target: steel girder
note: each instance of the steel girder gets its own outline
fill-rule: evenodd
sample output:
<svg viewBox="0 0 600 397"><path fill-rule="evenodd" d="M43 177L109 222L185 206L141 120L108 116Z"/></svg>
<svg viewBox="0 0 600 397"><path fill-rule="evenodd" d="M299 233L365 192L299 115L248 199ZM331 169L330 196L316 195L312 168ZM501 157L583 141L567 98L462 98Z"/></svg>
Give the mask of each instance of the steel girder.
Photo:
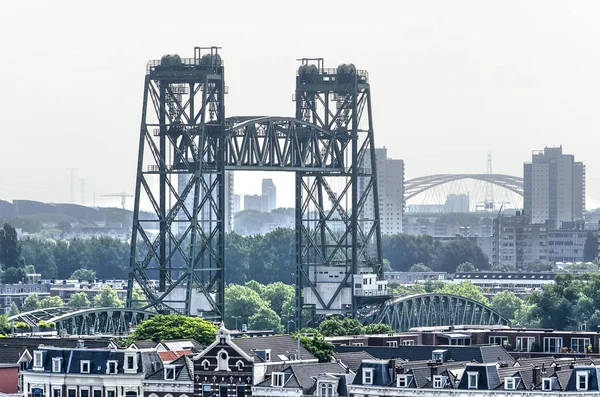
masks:
<svg viewBox="0 0 600 397"><path fill-rule="evenodd" d="M496 311L485 305L467 298L455 295L430 293L407 296L394 299L386 302L372 322L387 324L398 332L404 332L414 327L448 326L455 325L510 325L509 321Z"/></svg>
<svg viewBox="0 0 600 397"><path fill-rule="evenodd" d="M225 199L224 172L224 150L225 126L224 103L224 69L216 47L205 49L196 47L193 59L166 56L159 61L151 61L148 66L144 89L138 160L127 306L136 306L131 292L137 284L144 292L145 300L137 303L156 311L199 315L216 319L222 318L224 307L224 281L223 266L225 227L224 220ZM152 278L159 278L157 287L152 285ZM149 213L140 211L144 206L152 209ZM196 311L192 313L192 303L196 304Z"/></svg>
<svg viewBox="0 0 600 397"><path fill-rule="evenodd" d="M87 309L79 310L54 317L49 320L55 323L57 332L60 336L63 332L73 335L88 335L94 333L116 335L130 332L134 328L143 321L152 317L158 313L141 310L121 308L93 308Z"/></svg>
<svg viewBox="0 0 600 397"><path fill-rule="evenodd" d="M363 273L374 273L382 280L381 232L380 227L376 162L370 87L367 72L354 69L354 65L342 65L336 69L324 69L322 59L303 59L298 71L294 99L296 103L296 119L316 125L326 134L337 138L334 145L329 145L322 152L343 166L338 172L329 172L326 166L314 171L300 169L296 174L296 328L304 326L303 312L309 311L318 316L335 314L356 317L361 307L361 299L354 291L354 276ZM332 270L337 280L325 279L320 275ZM387 299L381 294L380 299Z"/></svg>
<svg viewBox="0 0 600 397"><path fill-rule="evenodd" d="M466 179L473 179L491 183L509 190L523 196L523 178L509 175L499 174L439 174L420 177L411 179L405 182L404 189L405 194L404 199L408 200L427 190L446 183Z"/></svg>

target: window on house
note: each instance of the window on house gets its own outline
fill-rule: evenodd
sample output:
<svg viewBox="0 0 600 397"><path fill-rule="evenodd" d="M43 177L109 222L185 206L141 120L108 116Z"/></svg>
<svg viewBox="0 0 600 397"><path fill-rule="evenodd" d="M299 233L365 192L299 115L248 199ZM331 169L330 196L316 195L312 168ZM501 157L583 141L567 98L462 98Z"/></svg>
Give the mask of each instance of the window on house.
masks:
<svg viewBox="0 0 600 397"><path fill-rule="evenodd" d="M511 377L507 377L506 379L505 377L505 389L508 390L515 390L516 388L516 379Z"/></svg>
<svg viewBox="0 0 600 397"><path fill-rule="evenodd" d="M265 361L270 361L271 359L271 355L270 350L269 350L265 352Z"/></svg>
<svg viewBox="0 0 600 397"><path fill-rule="evenodd" d="M89 374L90 372L90 361L86 360L80 362L80 373L85 374Z"/></svg>
<svg viewBox="0 0 600 397"><path fill-rule="evenodd" d="M76 390L74 389L68 389L68 397L76 397Z"/></svg>
<svg viewBox="0 0 600 397"><path fill-rule="evenodd" d="M438 389L443 387L444 383L444 377L439 375L437 375L433 377L433 388L434 388Z"/></svg>
<svg viewBox="0 0 600 397"><path fill-rule="evenodd" d="M133 355L129 355L127 358L127 369L131 370L134 369L134 357Z"/></svg>
<svg viewBox="0 0 600 397"><path fill-rule="evenodd" d="M388 347L397 347L398 345L398 341L387 341L386 343Z"/></svg>
<svg viewBox="0 0 600 397"><path fill-rule="evenodd" d="M397 378L397 386L400 387L405 388L403 387L408 387L409 381L408 376L406 375L398 375Z"/></svg>
<svg viewBox="0 0 600 397"><path fill-rule="evenodd" d="M489 339L489 343L493 345L497 345L504 346L508 343L508 337L504 336L490 336Z"/></svg>
<svg viewBox="0 0 600 397"><path fill-rule="evenodd" d="M550 378L544 378L542 381L542 390L544 391L548 391L552 390L552 379Z"/></svg>
<svg viewBox="0 0 600 397"><path fill-rule="evenodd" d="M228 386L226 385L220 385L219 388L219 397L228 397Z"/></svg>
<svg viewBox="0 0 600 397"><path fill-rule="evenodd" d="M109 361L108 364L108 373L111 374L116 374L117 372L117 362L115 361Z"/></svg>
<svg viewBox="0 0 600 397"><path fill-rule="evenodd" d="M368 385L374 384L373 383L373 369L371 368L364 368L362 372L362 376L363 384Z"/></svg>
<svg viewBox="0 0 600 397"><path fill-rule="evenodd" d="M544 345L543 352L559 353L562 346L562 337L548 337L544 338Z"/></svg>
<svg viewBox="0 0 600 397"><path fill-rule="evenodd" d="M516 350L519 351L528 351L526 352L532 351L533 347L534 342L535 344L535 337L517 337L516 340Z"/></svg>
<svg viewBox="0 0 600 397"><path fill-rule="evenodd" d="M173 366L165 366L164 369L164 379L167 380L175 380L175 367Z"/></svg>
<svg viewBox="0 0 600 397"><path fill-rule="evenodd" d="M202 397L210 397L211 395L211 385L209 384L203 384L202 389Z"/></svg>
<svg viewBox="0 0 600 397"><path fill-rule="evenodd" d="M476 372L468 372L468 389L477 389L478 387L478 375L480 375Z"/></svg>
<svg viewBox="0 0 600 397"><path fill-rule="evenodd" d="M272 378L272 386L277 387L283 387L284 385L284 373L273 373Z"/></svg>
<svg viewBox="0 0 600 397"><path fill-rule="evenodd" d="M115 397L115 392L114 390L111 390L107 391L107 397Z"/></svg>
<svg viewBox="0 0 600 397"><path fill-rule="evenodd" d="M34 352L34 367L35 367L39 368L43 366L43 353L38 351Z"/></svg>
<svg viewBox="0 0 600 397"><path fill-rule="evenodd" d="M209 365L210 365L208 360L205 359L202 363L203 369L204 371L205 369L205 371L209 369Z"/></svg>
<svg viewBox="0 0 600 397"><path fill-rule="evenodd" d="M43 390L42 388L37 388L37 387L32 389L32 394L31 392L32 397L44 397Z"/></svg>
<svg viewBox="0 0 600 397"><path fill-rule="evenodd" d="M246 395L246 387L243 385L237 385L236 388L236 397L245 397Z"/></svg>
<svg viewBox="0 0 600 397"><path fill-rule="evenodd" d="M59 389L53 389L53 397L61 397L61 390Z"/></svg>
<svg viewBox="0 0 600 397"><path fill-rule="evenodd" d="M61 370L61 359L59 358L53 358L52 363L52 372L60 372Z"/></svg>
<svg viewBox="0 0 600 397"><path fill-rule="evenodd" d="M328 382L323 382L320 384L319 393L319 397L333 397L333 384Z"/></svg>
<svg viewBox="0 0 600 397"><path fill-rule="evenodd" d="M236 366L238 370L239 371L243 371L244 364L240 359L238 362L237 360Z"/></svg>
<svg viewBox="0 0 600 397"><path fill-rule="evenodd" d="M588 372L584 371L577 371L577 376L576 380L577 390L580 391L584 391L588 389Z"/></svg>
<svg viewBox="0 0 600 397"><path fill-rule="evenodd" d="M571 341L571 347L575 352L582 353L586 352L591 343L590 342L590 338L572 338Z"/></svg>
<svg viewBox="0 0 600 397"><path fill-rule="evenodd" d="M97 389L93 391L93 397L102 397L102 390L99 390Z"/></svg>
<svg viewBox="0 0 600 397"><path fill-rule="evenodd" d="M80 392L80 397L89 397L89 390L85 389L81 389Z"/></svg>
<svg viewBox="0 0 600 397"><path fill-rule="evenodd" d="M413 346L414 344L414 340L403 340L402 343L402 345L407 346Z"/></svg>

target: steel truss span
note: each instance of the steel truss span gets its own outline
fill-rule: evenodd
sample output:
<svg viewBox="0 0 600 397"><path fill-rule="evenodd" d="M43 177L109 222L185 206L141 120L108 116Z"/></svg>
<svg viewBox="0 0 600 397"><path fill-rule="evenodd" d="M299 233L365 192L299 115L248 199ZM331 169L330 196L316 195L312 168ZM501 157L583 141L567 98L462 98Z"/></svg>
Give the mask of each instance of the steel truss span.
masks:
<svg viewBox="0 0 600 397"><path fill-rule="evenodd" d="M224 276L225 268L224 175L227 170L267 170L296 172L296 326L302 325L302 318L331 314L356 316L362 306L388 299L382 272L379 216L374 137L368 74L350 65L341 65L336 69L324 69L323 59L302 59L296 78L295 117L224 117L224 68L216 47L195 49L194 58L188 59L170 56L149 63L145 83L140 135L127 306L134 307L132 291L138 284L144 293L144 309L201 316L219 321L224 315ZM370 291L355 291L355 277L369 274L382 284L373 283ZM152 208L150 214L139 210L144 206Z"/></svg>
<svg viewBox="0 0 600 397"><path fill-rule="evenodd" d="M523 178L514 176L499 174L440 174L438 175L433 175L420 177L411 179L405 182L405 201L406 201L424 192L437 186L455 181L466 179L472 179L490 183L500 186L517 194L523 197Z"/></svg>
<svg viewBox="0 0 600 397"><path fill-rule="evenodd" d="M38 327L41 321L47 322L54 322L59 336L63 333L74 335L88 335L94 333L99 333L115 335L128 332L133 328L143 321L149 319L157 313L142 310L119 308L108 308L76 309L63 307L59 308L39 309L34 311L26 312L10 317L8 321L21 321L26 323L34 330Z"/></svg>
<svg viewBox="0 0 600 397"><path fill-rule="evenodd" d="M473 300L463 297L447 294L421 294L397 298L386 302L376 316L373 322L387 324L397 332L404 332L414 327L449 326L454 325L510 325L509 321L497 312L489 307Z"/></svg>

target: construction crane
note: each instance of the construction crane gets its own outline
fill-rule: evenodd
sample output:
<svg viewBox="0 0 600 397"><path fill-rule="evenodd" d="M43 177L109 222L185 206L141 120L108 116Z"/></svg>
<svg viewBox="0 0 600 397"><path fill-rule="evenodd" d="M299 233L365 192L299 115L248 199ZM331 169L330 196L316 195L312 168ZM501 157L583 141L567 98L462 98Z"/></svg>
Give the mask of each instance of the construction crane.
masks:
<svg viewBox="0 0 600 397"><path fill-rule="evenodd" d="M126 198L129 197L133 197L133 195L132 194L121 192L123 193L105 194L101 196L106 197L121 197L121 205L122 209L125 209L126 205Z"/></svg>

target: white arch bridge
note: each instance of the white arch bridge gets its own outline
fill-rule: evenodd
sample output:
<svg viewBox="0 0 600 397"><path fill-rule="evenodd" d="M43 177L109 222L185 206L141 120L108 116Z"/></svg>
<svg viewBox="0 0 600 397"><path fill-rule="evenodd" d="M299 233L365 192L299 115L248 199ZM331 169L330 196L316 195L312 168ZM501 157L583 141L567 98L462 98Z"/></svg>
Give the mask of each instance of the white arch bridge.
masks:
<svg viewBox="0 0 600 397"><path fill-rule="evenodd" d="M504 174L439 174L435 175L431 175L414 178L406 181L404 187L404 197L406 201L432 188L451 182L468 179L477 180L499 186L519 195L523 197L523 178Z"/></svg>

